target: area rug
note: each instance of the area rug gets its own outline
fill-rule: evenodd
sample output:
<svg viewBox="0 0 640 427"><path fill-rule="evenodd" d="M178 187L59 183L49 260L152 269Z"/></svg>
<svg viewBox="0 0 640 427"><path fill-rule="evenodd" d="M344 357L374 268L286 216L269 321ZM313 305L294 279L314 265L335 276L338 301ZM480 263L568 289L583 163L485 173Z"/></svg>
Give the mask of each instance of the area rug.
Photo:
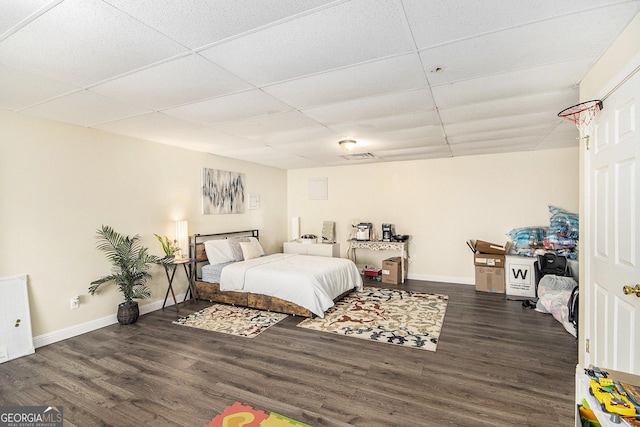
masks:
<svg viewBox="0 0 640 427"><path fill-rule="evenodd" d="M255 337L265 330L287 317L287 314L276 313L244 307L240 307L222 304L213 304L213 305L190 315L179 319L171 323L217 332L250 338Z"/></svg>
<svg viewBox="0 0 640 427"><path fill-rule="evenodd" d="M351 293L326 312L324 318L307 319L298 324L299 327L380 342L432 351L436 351L448 301L448 296L435 294L400 290L365 287L363 291Z"/></svg>
<svg viewBox="0 0 640 427"><path fill-rule="evenodd" d="M269 412L255 409L250 406L243 404L239 402L235 402L224 410L221 414L217 416L208 424L204 427L298 427L311 427L310 425L294 420L273 412Z"/></svg>

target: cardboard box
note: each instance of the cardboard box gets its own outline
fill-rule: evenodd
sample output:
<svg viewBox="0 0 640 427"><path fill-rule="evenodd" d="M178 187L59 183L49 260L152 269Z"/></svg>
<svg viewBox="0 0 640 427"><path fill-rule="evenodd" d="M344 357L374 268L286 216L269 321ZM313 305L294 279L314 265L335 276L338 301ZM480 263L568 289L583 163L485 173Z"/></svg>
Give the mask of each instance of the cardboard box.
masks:
<svg viewBox="0 0 640 427"><path fill-rule="evenodd" d="M394 257L382 261L382 283L397 284L401 283L402 279L401 262L401 257Z"/></svg>
<svg viewBox="0 0 640 427"><path fill-rule="evenodd" d="M506 291L507 295L517 296L529 298L536 298L536 284L535 263L538 257L510 256L506 256L505 261L505 267Z"/></svg>
<svg viewBox="0 0 640 427"><path fill-rule="evenodd" d="M475 277L476 291L500 293L505 293L505 268L489 267L475 266Z"/></svg>
<svg viewBox="0 0 640 427"><path fill-rule="evenodd" d="M488 242L480 240L477 240L474 247L477 253L486 254L505 255L509 248L511 242L507 242L503 245Z"/></svg>
<svg viewBox="0 0 640 427"><path fill-rule="evenodd" d="M505 264L505 255L478 254L474 254L474 265L479 266L504 268Z"/></svg>

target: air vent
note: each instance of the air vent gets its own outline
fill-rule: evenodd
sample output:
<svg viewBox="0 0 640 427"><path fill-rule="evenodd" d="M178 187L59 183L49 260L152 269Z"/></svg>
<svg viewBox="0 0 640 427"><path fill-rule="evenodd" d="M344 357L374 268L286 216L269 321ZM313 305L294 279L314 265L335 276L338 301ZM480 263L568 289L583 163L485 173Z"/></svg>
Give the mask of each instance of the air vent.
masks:
<svg viewBox="0 0 640 427"><path fill-rule="evenodd" d="M354 153L356 154L345 155L339 156L347 160L360 160L373 159L376 157L371 153Z"/></svg>

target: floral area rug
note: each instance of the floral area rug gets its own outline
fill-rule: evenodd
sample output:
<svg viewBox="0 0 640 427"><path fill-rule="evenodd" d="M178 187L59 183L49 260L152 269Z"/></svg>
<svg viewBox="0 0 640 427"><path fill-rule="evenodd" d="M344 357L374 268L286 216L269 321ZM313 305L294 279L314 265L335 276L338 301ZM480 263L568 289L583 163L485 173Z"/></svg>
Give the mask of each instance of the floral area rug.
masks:
<svg viewBox="0 0 640 427"><path fill-rule="evenodd" d="M215 304L211 306L185 317L178 319L172 323L187 326L244 337L252 338L258 335L269 327L283 320L288 315L244 307L240 307L222 304Z"/></svg>
<svg viewBox="0 0 640 427"><path fill-rule="evenodd" d="M326 312L324 318L307 319L298 324L299 327L364 339L432 351L436 351L448 301L449 296L392 289L365 287L363 291L351 293Z"/></svg>
<svg viewBox="0 0 640 427"><path fill-rule="evenodd" d="M251 406L245 405L239 402L235 402L224 410L221 414L217 416L208 424L204 427L298 427L311 427L311 426L275 413L255 409Z"/></svg>

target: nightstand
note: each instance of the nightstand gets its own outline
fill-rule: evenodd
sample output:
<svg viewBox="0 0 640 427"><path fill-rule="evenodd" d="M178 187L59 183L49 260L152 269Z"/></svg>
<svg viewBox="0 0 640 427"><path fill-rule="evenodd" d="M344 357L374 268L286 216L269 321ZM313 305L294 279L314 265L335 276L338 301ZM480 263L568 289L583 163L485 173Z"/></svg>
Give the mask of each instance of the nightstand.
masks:
<svg viewBox="0 0 640 427"><path fill-rule="evenodd" d="M164 309L166 304L167 299L170 291L173 298L176 309L176 311L179 311L179 306L172 286L176 271L180 265L182 265L188 281L189 286L182 302L184 303L189 295L193 298L195 294L193 290L193 277L194 269L193 267L194 259L187 258L189 259L174 259L174 261L164 266L165 271L168 282L168 287L165 296L162 308Z"/></svg>

